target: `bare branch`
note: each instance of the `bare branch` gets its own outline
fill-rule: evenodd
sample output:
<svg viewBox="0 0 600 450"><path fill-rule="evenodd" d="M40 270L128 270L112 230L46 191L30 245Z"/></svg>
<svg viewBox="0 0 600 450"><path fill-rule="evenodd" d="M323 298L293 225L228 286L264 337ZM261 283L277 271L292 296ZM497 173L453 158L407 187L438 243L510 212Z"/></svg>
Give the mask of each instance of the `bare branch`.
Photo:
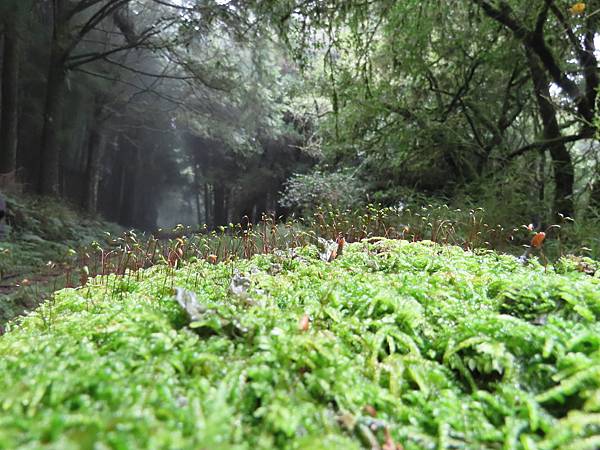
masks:
<svg viewBox="0 0 600 450"><path fill-rule="evenodd" d="M132 0L110 0L107 4L103 6L95 13L90 18L80 29L78 33L74 36L66 47L64 52L66 60L82 39L101 22L119 8L126 4ZM97 2L93 2L95 5Z"/></svg>
<svg viewBox="0 0 600 450"><path fill-rule="evenodd" d="M587 131L573 135L565 136L561 136L556 138L544 140L540 140L526 145L520 148L509 153L508 158L511 159L515 157L519 156L532 150L539 150L544 149L552 145L560 143L564 144L590 138L594 135L590 132Z"/></svg>
<svg viewBox="0 0 600 450"><path fill-rule="evenodd" d="M136 41L102 52L91 52L72 56L67 59L67 61L72 61L66 65L67 69L72 69L91 62L104 59L111 55L128 50L141 47L146 42L163 31L161 28L157 28L153 25L148 28L142 33L138 37Z"/></svg>

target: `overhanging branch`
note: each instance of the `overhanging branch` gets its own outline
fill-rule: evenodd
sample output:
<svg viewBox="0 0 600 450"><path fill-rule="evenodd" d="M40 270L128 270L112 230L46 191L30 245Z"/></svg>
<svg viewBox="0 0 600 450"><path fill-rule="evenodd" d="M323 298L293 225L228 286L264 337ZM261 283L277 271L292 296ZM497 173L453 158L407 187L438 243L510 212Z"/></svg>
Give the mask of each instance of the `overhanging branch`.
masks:
<svg viewBox="0 0 600 450"><path fill-rule="evenodd" d="M541 140L531 143L509 153L508 158L511 159L524 154L532 150L541 150L546 148L554 144L560 143L564 144L590 138L593 136L593 131L586 131L573 135L566 136L562 136L558 138L543 140Z"/></svg>

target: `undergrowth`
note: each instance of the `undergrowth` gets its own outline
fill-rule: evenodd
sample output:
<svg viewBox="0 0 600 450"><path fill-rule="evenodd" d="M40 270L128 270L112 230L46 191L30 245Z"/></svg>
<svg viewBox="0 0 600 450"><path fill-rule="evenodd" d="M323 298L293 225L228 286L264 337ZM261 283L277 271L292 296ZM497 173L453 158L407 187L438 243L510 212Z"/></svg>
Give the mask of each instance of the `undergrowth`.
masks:
<svg viewBox="0 0 600 450"><path fill-rule="evenodd" d="M326 240L335 240L342 237L348 242L358 242L376 236L392 239L401 239L415 242L426 240L445 245L457 245L467 250L482 249L504 252L518 256L536 254L547 264L567 255L596 256L600 250L598 239L586 233L586 238L576 239L572 237L577 226L572 219L563 217L558 223L536 228L531 224L521 224L506 228L500 225L492 226L486 222L486 212L480 209L470 210L450 209L446 206L424 206L414 210L370 205L366 209L340 210L333 207L319 209L312 215L305 218L290 218L286 220L267 215L257 224L245 222L219 227L213 230L179 226L172 230L161 231L155 235L138 234L133 231L109 238L104 246L96 242L77 251L65 269L68 282L84 281L98 275L106 276L112 273L123 275L128 269L134 272L161 262L174 266L183 262L203 259L213 262L247 259L259 254L269 254L279 250L287 250L312 244L322 246ZM543 233L543 245L532 247L533 237Z"/></svg>
<svg viewBox="0 0 600 450"><path fill-rule="evenodd" d="M0 296L5 295L0 305L0 325L14 316L34 307L57 288L84 285L88 279L99 275L106 276L113 273L122 275L128 270L135 272L158 263L166 263L172 266L194 260L226 261L314 244L322 245L322 239L336 239L342 235L347 242L356 242L375 236L413 241L430 240L437 243L460 246L465 249L492 249L517 255L537 254L546 265L568 254L597 257L600 253L600 241L590 229L591 224L575 222L569 218L560 218L556 224L545 225L515 224L511 226L490 225L486 219L490 215L481 209L453 209L439 204L409 208L402 206L385 208L372 205L358 209L319 208L311 217L284 219L266 215L256 225L245 221L211 230L204 228L179 227L152 235L132 231L119 235L114 225L78 215L75 211L49 200L40 201L33 198L17 199L9 197L9 217L12 227L9 241L0 243ZM541 248L530 248L533 236L545 232L545 242ZM102 230L113 230L112 235Z"/></svg>
<svg viewBox="0 0 600 450"><path fill-rule="evenodd" d="M119 227L93 217L82 216L79 212L59 201L20 194L2 193L8 204L7 224L7 232L4 240L0 240L0 328L5 321L26 310L32 309L50 293L69 284L64 275L73 262L76 250L85 248L95 241L105 243L105 232L119 233Z"/></svg>
<svg viewBox="0 0 600 450"><path fill-rule="evenodd" d="M379 448L384 449L596 449L600 444L600 276L595 260L567 257L547 266L534 257L524 264L514 257L483 249L466 251L458 246L401 240L369 239L344 246L342 254L328 262L316 245L270 250L241 261L233 258L184 259L177 249L161 264L88 279L85 287L60 291L32 314L9 326L8 333L0 338L0 448L230 449L261 448L317 449Z"/></svg>

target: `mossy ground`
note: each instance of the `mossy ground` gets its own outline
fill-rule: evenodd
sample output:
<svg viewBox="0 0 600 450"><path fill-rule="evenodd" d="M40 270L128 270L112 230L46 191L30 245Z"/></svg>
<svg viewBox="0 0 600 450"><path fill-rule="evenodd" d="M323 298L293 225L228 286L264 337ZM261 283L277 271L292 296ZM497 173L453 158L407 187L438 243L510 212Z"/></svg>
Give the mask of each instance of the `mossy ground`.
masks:
<svg viewBox="0 0 600 450"><path fill-rule="evenodd" d="M87 245L93 241L103 241L107 232L120 232L120 228L97 218L86 216L63 202L46 198L0 192L8 202L8 224L6 236L0 240L0 335L4 323L15 316L35 307L56 289L69 284L63 265L73 258L73 249Z"/></svg>
<svg viewBox="0 0 600 450"><path fill-rule="evenodd" d="M84 288L64 290L0 336L0 449L250 449L254 448L345 449L372 447L374 437L385 450L391 447L388 430L394 443L406 449L462 448L475 449L592 449L600 447L600 277L581 270L580 262L563 259L548 269L534 260L523 266L514 257L490 252L470 253L457 247L389 240L373 240L348 245L342 256L330 263L320 261L316 247L256 256L249 260L212 265L202 260L175 269L160 265L129 276L97 278ZM206 311L189 326L173 295L176 287L194 292ZM247 291L235 294L229 287L234 276L249 278L251 285Z"/></svg>

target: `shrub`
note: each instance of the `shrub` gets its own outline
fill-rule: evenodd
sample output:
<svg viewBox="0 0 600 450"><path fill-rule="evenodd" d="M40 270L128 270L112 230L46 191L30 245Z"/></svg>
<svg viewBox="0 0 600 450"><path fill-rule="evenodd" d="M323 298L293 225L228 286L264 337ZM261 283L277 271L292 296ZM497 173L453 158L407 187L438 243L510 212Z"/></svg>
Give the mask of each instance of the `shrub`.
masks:
<svg viewBox="0 0 600 450"><path fill-rule="evenodd" d="M296 174L288 180L279 202L282 207L302 213L309 213L314 211L320 206L332 204L341 209L354 208L365 204L367 191L364 184L353 171L344 169L333 172L317 170L307 174Z"/></svg>

